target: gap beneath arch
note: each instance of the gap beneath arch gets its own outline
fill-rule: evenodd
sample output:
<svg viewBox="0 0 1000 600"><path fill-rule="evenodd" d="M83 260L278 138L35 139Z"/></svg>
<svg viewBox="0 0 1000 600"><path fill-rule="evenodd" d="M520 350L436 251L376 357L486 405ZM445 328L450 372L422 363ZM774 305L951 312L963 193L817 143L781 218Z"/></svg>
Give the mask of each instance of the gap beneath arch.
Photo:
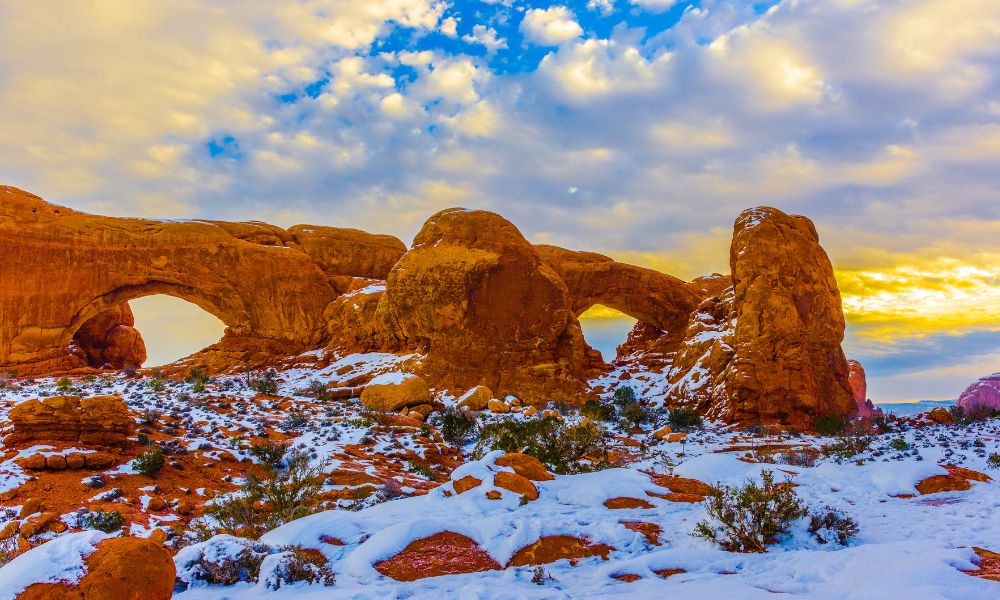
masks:
<svg viewBox="0 0 1000 600"><path fill-rule="evenodd" d="M609 363L615 359L617 354L617 346L624 342L638 320L617 310L599 304L591 307L578 316L587 343L601 353L605 361Z"/></svg>
<svg viewBox="0 0 1000 600"><path fill-rule="evenodd" d="M227 327L218 318L192 303L172 296L158 294L129 301L135 320L135 327L141 334L147 350L147 359L143 366L151 367L165 365L195 353L219 341Z"/></svg>

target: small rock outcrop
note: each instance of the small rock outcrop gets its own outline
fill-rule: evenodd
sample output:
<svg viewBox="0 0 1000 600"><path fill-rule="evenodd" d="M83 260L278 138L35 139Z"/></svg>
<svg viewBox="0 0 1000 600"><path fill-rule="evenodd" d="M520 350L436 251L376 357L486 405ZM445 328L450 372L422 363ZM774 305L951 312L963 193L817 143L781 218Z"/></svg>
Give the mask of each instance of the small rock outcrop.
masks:
<svg viewBox="0 0 1000 600"><path fill-rule="evenodd" d="M116 396L98 396L81 399L76 396L58 396L22 402L10 410L9 417L14 431L3 440L8 444L22 442L47 441L62 441L94 446L124 446L134 427L134 422L128 412L128 407L122 399Z"/></svg>
<svg viewBox="0 0 1000 600"><path fill-rule="evenodd" d="M361 402L363 406L372 410L387 412L395 412L407 408L432 403L431 394L427 383L421 378L415 375L406 373L389 373L376 377L366 386L361 395Z"/></svg>
<svg viewBox="0 0 1000 600"><path fill-rule="evenodd" d="M1000 372L979 379L966 389L961 395L958 400L957 405L967 410L981 407L996 410L1000 410Z"/></svg>
<svg viewBox="0 0 1000 600"><path fill-rule="evenodd" d="M849 374L849 382L854 399L857 413L861 417L870 419L881 412L867 396L867 383L865 371L861 363L855 360L848 360Z"/></svg>
<svg viewBox="0 0 1000 600"><path fill-rule="evenodd" d="M139 369L147 358L146 347L139 331L134 328L135 323L133 314L128 303L121 303L103 312L86 322L75 335L74 341L79 349L85 353L88 364L97 368L104 368L117 370L128 369Z"/></svg>

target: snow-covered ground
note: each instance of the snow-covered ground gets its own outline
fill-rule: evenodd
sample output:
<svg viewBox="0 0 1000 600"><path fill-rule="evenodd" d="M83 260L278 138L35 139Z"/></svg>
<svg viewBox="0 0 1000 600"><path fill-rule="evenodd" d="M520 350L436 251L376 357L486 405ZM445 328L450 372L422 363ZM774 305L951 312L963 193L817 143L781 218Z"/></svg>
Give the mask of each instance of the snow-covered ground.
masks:
<svg viewBox="0 0 1000 600"><path fill-rule="evenodd" d="M272 554L264 563L259 581L217 587L189 578L190 588L177 590L178 599L269 598L596 598L608 597L765 598L781 593L813 598L1000 598L1000 584L963 573L976 568L974 546L1000 551L1000 485L996 481L974 482L969 490L920 495L914 487L923 479L948 473L942 465L958 466L1000 478L986 460L1000 450L1000 420L971 425L913 427L876 436L869 451L845 459L822 451L834 440L818 436L758 435L714 423L690 432L684 445L654 440L652 423L641 433L616 432L615 446L632 458L619 467L536 482L539 498L523 503L519 495L489 484L457 495L449 478L509 470L492 464L496 454L473 462L470 443L464 449L466 464L453 473L436 464L432 475L408 462L438 451L439 435L402 428L402 433L367 422L356 400L313 401L301 393L313 381L346 385L360 378L398 371L419 358L354 354L315 368L304 364L281 374L278 397L262 401L237 378L215 382L200 396L186 383L169 383L164 391L152 392L144 382L120 377L74 382L85 394L116 393L126 399L137 418L146 407L179 417L173 427L187 450L209 465L224 464L224 451L250 464L248 437L263 430L282 432L293 445L306 447L327 472L352 469L377 479L394 478L412 496L366 506L341 498L328 510L294 521L264 535L258 544ZM861 531L845 545L821 544L807 529L808 517L800 520L764 554L733 554L691 534L707 513L703 503L674 502L652 494L666 493L647 472L733 485L758 478L765 469L793 482L798 496L814 511L832 508L856 519ZM417 540L445 530L469 537L501 566L521 548L545 536L568 535L613 547L605 561L598 556L531 567L517 567L399 582L380 574L374 566ZM81 549L97 539L79 537L71 526L66 532L45 534L37 541L56 540L20 556L0 571L0 600L11 597L30 582L69 578L79 570ZM293 544L321 551L337 579L333 585L286 584L275 590L267 570L276 568L282 548ZM13 491L38 476L17 465L17 458L36 452L66 452L66 448L1 448L0 493ZM16 402L56 393L51 379L0 392L0 425ZM176 557L182 580L191 555L203 549L222 554L245 547L229 538L214 538L204 546L186 546ZM146 483L122 500L140 514L170 483ZM149 535L156 526L169 527L174 516L169 509L131 526L132 535ZM0 506L0 530L17 520L24 498L16 497ZM126 462L102 473L112 485L139 477ZM644 499L652 508L608 509L604 501L620 497ZM659 526L659 546L625 524L631 521ZM241 479L233 474L216 488L221 497L238 489ZM489 421L526 418L513 414L484 416ZM665 579L654 573L665 568L684 570ZM170 543L176 550L185 545L172 530ZM352 487L328 482L325 493ZM486 490L499 491L500 499L487 499ZM200 486L191 497L211 493ZM631 583L615 576L638 575Z"/></svg>

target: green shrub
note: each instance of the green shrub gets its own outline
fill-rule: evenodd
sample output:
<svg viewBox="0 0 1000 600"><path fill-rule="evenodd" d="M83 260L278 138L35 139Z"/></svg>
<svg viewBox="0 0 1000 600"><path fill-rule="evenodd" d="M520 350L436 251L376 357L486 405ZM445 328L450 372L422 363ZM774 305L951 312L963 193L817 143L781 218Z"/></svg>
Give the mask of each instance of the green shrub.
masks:
<svg viewBox="0 0 1000 600"><path fill-rule="evenodd" d="M289 448L287 443L267 439L250 447L249 453L262 462L273 467L280 466Z"/></svg>
<svg viewBox="0 0 1000 600"><path fill-rule="evenodd" d="M894 450L899 451L906 451L910 449L909 444L902 438L896 438L889 443L889 447Z"/></svg>
<svg viewBox="0 0 1000 600"><path fill-rule="evenodd" d="M82 524L84 528L98 530L107 533L113 533L121 529L124 524L124 517L118 511L107 511L102 510L94 512L90 512L85 515L82 520Z"/></svg>
<svg viewBox="0 0 1000 600"><path fill-rule="evenodd" d="M956 405L949 408L949 412L958 424L967 425L1000 417L1000 411L994 409L984 404L979 404L968 407L964 407Z"/></svg>
<svg viewBox="0 0 1000 600"><path fill-rule="evenodd" d="M594 421L603 422L615 421L616 417L616 408L614 404L598 399L589 399L580 410L580 414Z"/></svg>
<svg viewBox="0 0 1000 600"><path fill-rule="evenodd" d="M655 419L654 412L639 402L637 401L624 404L619 411L619 415L621 422L621 427L626 430L631 429L640 428L643 424L651 422Z"/></svg>
<svg viewBox="0 0 1000 600"><path fill-rule="evenodd" d="M204 391L208 382L210 381L210 377L201 369L198 367L192 367L189 371L185 381L192 384L192 391L199 393Z"/></svg>
<svg viewBox="0 0 1000 600"><path fill-rule="evenodd" d="M307 386L298 391L298 395L314 398L319 401L326 402L333 400L333 398L326 384L316 379L312 379Z"/></svg>
<svg viewBox="0 0 1000 600"><path fill-rule="evenodd" d="M508 453L524 453L536 458L556 473L576 473L597 470L608 466L608 447L605 432L591 421L575 426L568 426L560 419L554 416L547 416L539 418L522 421L506 420L488 424L482 428L480 438L473 455L479 458L491 450L501 450Z"/></svg>
<svg viewBox="0 0 1000 600"><path fill-rule="evenodd" d="M477 423L475 418L470 415L467 411L448 408L440 415L441 428L441 434L445 441L454 447L460 447L466 443L474 434Z"/></svg>
<svg viewBox="0 0 1000 600"><path fill-rule="evenodd" d="M135 469L140 473L152 478L156 478L163 467L165 463L165 455L158 449L154 448L146 451L134 460L132 464Z"/></svg>
<svg viewBox="0 0 1000 600"><path fill-rule="evenodd" d="M828 508L825 513L813 514L810 519L808 530L820 544L835 543L846 546L848 539L857 535L860 529L858 523L850 517L840 512Z"/></svg>
<svg viewBox="0 0 1000 600"><path fill-rule="evenodd" d="M67 394L76 391L74 387L71 380L67 377L63 376L58 379L55 387L56 391L60 393Z"/></svg>
<svg viewBox="0 0 1000 600"><path fill-rule="evenodd" d="M856 422L848 425L839 433L837 434L835 442L825 447L824 450L827 455L843 459L850 458L868 451L873 443L875 439L869 432L865 425L861 422Z"/></svg>
<svg viewBox="0 0 1000 600"><path fill-rule="evenodd" d="M837 415L822 416L817 418L814 426L817 433L826 436L834 436L844 431L848 423L845 419Z"/></svg>
<svg viewBox="0 0 1000 600"><path fill-rule="evenodd" d="M697 522L694 536L706 539L718 544L727 551L744 552L766 552L766 544L773 543L777 535L787 532L794 521L805 516L808 512L789 483L774 483L774 473L765 469L761 474L761 484L749 480L744 486L717 485L720 493L705 500L705 507L711 520Z"/></svg>
<svg viewBox="0 0 1000 600"><path fill-rule="evenodd" d="M271 395L276 395L278 391L277 374L275 370L271 369L259 375L252 375L248 373L247 380L247 385L250 389L259 393Z"/></svg>
<svg viewBox="0 0 1000 600"><path fill-rule="evenodd" d="M226 531L232 534L257 539L264 533L281 525L316 512L320 509L320 494L323 484L321 467L310 460L308 452L300 449L290 449L280 467L265 463L247 472L247 482L243 490L215 501L208 509L207 513L216 519Z"/></svg>
<svg viewBox="0 0 1000 600"><path fill-rule="evenodd" d="M668 423L673 431L685 431L692 428L701 427L703 423L702 418L698 412L692 408L683 406L670 410L667 417Z"/></svg>
<svg viewBox="0 0 1000 600"><path fill-rule="evenodd" d="M325 586L332 586L335 582L335 575L323 554L314 549L306 549L301 546L290 546L282 548L284 555L280 560L274 572L267 577L266 587L276 590L285 584L291 584L299 582L306 582L310 584L318 583Z"/></svg>
<svg viewBox="0 0 1000 600"><path fill-rule="evenodd" d="M991 453L987 460L987 466L992 469L1000 469L1000 453Z"/></svg>
<svg viewBox="0 0 1000 600"><path fill-rule="evenodd" d="M167 382L165 378L159 373L155 373L146 383L147 387L154 392L161 392L166 390L167 386Z"/></svg>

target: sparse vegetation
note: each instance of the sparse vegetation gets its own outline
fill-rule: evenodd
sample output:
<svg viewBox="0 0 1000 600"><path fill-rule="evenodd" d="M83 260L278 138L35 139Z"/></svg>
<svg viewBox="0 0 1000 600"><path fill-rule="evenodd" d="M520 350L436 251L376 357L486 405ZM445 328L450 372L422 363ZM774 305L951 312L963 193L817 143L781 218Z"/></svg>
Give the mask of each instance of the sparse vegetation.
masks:
<svg viewBox="0 0 1000 600"><path fill-rule="evenodd" d="M167 386L167 381L159 370L154 371L153 375L146 383L147 387L154 392L162 392L166 390Z"/></svg>
<svg viewBox="0 0 1000 600"><path fill-rule="evenodd" d="M949 408L949 412L955 420L957 424L964 425L968 425L1000 417L1000 411L994 409L984 404L980 404L969 407L964 407L956 405Z"/></svg>
<svg viewBox="0 0 1000 600"><path fill-rule="evenodd" d="M846 420L837 415L822 416L817 418L814 426L816 431L819 435L830 436L836 436L844 431L848 424Z"/></svg>
<svg viewBox="0 0 1000 600"><path fill-rule="evenodd" d="M242 581L254 582L258 580L262 563L269 553L269 547L262 545L248 545L234 556L214 552L208 553L202 551L196 560L183 567L193 574L194 578L213 585L233 585Z"/></svg>
<svg viewBox="0 0 1000 600"><path fill-rule="evenodd" d="M704 500L709 519L698 523L693 535L716 543L726 550L738 552L765 552L767 544L774 542L777 535L787 532L794 521L805 516L808 511L788 482L775 483L773 471L763 470L760 476L761 482L749 481L743 486L716 485L721 492Z"/></svg>
<svg viewBox="0 0 1000 600"><path fill-rule="evenodd" d="M63 394L68 394L76 391L70 378L63 376L58 379L55 386L56 391Z"/></svg>
<svg viewBox="0 0 1000 600"><path fill-rule="evenodd" d="M445 441L453 447L460 447L470 440L474 434L477 424L475 418L466 411L449 408L442 412L439 418L441 434Z"/></svg>
<svg viewBox="0 0 1000 600"><path fill-rule="evenodd" d="M889 442L889 447L894 450L899 451L906 451L910 449L909 444L902 438L896 438Z"/></svg>
<svg viewBox="0 0 1000 600"><path fill-rule="evenodd" d="M249 453L263 463L276 468L281 465L283 460L289 449L289 444L267 439L251 446Z"/></svg>
<svg viewBox="0 0 1000 600"><path fill-rule="evenodd" d="M686 431L692 428L701 427L703 423L702 419L698 412L692 408L683 406L670 410L667 417L668 423L673 431Z"/></svg>
<svg viewBox="0 0 1000 600"><path fill-rule="evenodd" d="M81 520L82 527L89 529L99 530L106 533L113 533L120 530L124 524L124 518L121 513L114 511L109 511L101 510L84 514Z"/></svg>
<svg viewBox="0 0 1000 600"><path fill-rule="evenodd" d="M607 441L603 430L591 421L570 427L554 415L523 421L501 421L485 425L482 429L480 438L473 455L479 457L492 450L502 450L509 453L518 452L533 456L556 473L576 473L598 470L609 466Z"/></svg>
<svg viewBox="0 0 1000 600"><path fill-rule="evenodd" d="M162 469L165 463L165 455L157 448L153 448L146 451L134 460L132 465L138 472L151 478L156 478Z"/></svg>
<svg viewBox="0 0 1000 600"><path fill-rule="evenodd" d="M185 379L186 382L192 384L192 391L199 393L203 392L206 388L207 384L210 380L209 376L201 369L197 367L192 367L189 371L187 376Z"/></svg>
<svg viewBox="0 0 1000 600"><path fill-rule="evenodd" d="M278 394L277 373L274 369L270 369L258 375L247 372L247 384L248 388L261 394L274 395Z"/></svg>
<svg viewBox="0 0 1000 600"><path fill-rule="evenodd" d="M269 530L317 511L320 505L319 493L322 488L323 477L319 465L312 462L307 451L295 448L288 451L280 465L262 464L248 472L247 481L242 491L217 500L208 510L208 514L218 521L224 530L235 535L256 539Z"/></svg>
<svg viewBox="0 0 1000 600"><path fill-rule="evenodd" d="M869 450L876 439L862 421L849 423L838 435L835 442L823 448L827 455L843 459L852 458Z"/></svg>
<svg viewBox="0 0 1000 600"><path fill-rule="evenodd" d="M1000 469L1000 453L991 453L987 459L987 466L992 469Z"/></svg>

